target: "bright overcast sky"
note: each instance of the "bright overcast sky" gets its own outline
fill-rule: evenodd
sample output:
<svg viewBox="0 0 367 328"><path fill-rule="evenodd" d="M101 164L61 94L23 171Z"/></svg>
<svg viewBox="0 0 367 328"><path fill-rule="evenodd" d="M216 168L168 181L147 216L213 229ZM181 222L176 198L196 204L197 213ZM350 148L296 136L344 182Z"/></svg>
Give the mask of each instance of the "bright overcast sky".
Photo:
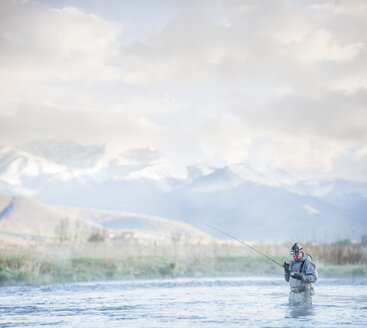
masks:
<svg viewBox="0 0 367 328"><path fill-rule="evenodd" d="M300 0L146 1L119 1L115 0L23 1L0 0L0 144L14 145L38 138L51 138L73 140L86 144L106 143L111 150L123 152L129 149L148 148L161 153L161 161L177 172L192 164L222 166L246 162L255 167L285 170L304 176L332 176L367 180L367 0L326 1Z"/></svg>

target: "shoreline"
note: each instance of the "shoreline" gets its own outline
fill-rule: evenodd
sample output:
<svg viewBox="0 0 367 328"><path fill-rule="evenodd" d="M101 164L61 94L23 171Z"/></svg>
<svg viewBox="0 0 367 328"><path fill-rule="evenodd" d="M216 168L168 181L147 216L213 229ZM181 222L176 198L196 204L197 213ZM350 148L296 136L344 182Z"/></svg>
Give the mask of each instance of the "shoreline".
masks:
<svg viewBox="0 0 367 328"><path fill-rule="evenodd" d="M163 258L165 257L140 256L121 258L76 257L72 258L56 258L51 256L43 257L28 257L24 255L19 255L0 260L0 286L12 286L25 284L36 285L60 283L130 280L191 278L214 278L249 277L253 276L268 277L283 276L283 269L263 258L247 256L236 257L224 256L202 260ZM319 278L348 278L352 279L367 278L367 264L345 264L341 265L330 263L318 263Z"/></svg>

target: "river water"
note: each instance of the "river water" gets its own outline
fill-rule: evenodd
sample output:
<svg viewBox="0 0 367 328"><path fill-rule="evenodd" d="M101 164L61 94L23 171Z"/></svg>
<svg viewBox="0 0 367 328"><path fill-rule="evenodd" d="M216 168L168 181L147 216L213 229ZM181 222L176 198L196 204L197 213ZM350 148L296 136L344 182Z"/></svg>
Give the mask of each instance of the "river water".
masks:
<svg viewBox="0 0 367 328"><path fill-rule="evenodd" d="M287 305L288 285L280 278L275 278L234 278L125 281L78 283L32 286L22 286L0 287L0 327L120 327L281 327L367 327L367 280L319 280L315 285L316 292L312 309L294 309Z"/></svg>

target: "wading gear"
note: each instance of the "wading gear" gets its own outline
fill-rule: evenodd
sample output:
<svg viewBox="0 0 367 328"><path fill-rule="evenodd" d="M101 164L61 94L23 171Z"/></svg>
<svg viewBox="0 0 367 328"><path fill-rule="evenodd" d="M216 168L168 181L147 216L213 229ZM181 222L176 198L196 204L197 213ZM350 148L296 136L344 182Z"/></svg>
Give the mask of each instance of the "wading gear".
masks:
<svg viewBox="0 0 367 328"><path fill-rule="evenodd" d="M298 287L291 287L291 291L295 293L301 293L306 291L306 287L305 286L302 286Z"/></svg>
<svg viewBox="0 0 367 328"><path fill-rule="evenodd" d="M312 305L312 295L315 293L312 284L317 281L318 275L315 264L313 263L310 255L302 253L302 258L297 261L293 259L289 262L289 272L284 271L284 277L287 282L289 282L290 287L289 298L289 303L292 305L308 306Z"/></svg>

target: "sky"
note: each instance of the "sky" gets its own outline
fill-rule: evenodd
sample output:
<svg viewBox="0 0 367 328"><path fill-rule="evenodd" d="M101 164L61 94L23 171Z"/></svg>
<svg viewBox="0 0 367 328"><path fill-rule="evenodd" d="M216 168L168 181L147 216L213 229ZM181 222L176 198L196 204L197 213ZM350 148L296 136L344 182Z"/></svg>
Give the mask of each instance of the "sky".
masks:
<svg viewBox="0 0 367 328"><path fill-rule="evenodd" d="M328 1L314 0L241 0L151 1L84 0L34 1L1 0L0 8L0 145L15 145L38 139L74 140L83 144L105 144L109 152L118 153L147 149L158 155L159 163L173 176L184 176L189 165L203 165L217 167L246 163L258 169L290 172L300 178L317 178L334 177L367 181L367 2L363 0Z"/></svg>

